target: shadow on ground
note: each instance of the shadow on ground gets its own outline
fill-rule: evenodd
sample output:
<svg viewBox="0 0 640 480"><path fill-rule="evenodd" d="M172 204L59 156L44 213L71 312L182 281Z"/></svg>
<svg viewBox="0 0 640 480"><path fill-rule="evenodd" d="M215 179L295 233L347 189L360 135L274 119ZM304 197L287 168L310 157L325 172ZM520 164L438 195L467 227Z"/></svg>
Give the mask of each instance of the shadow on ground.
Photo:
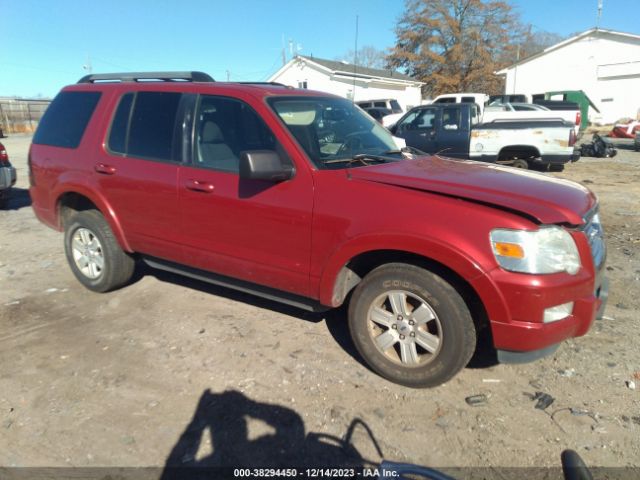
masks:
<svg viewBox="0 0 640 480"><path fill-rule="evenodd" d="M31 206L31 200L28 189L12 187L8 194L8 197L3 200L4 204L2 208L4 210L19 210L19 209Z"/></svg>
<svg viewBox="0 0 640 480"><path fill-rule="evenodd" d="M292 409L280 405L257 402L234 390L214 394L208 389L202 393L193 416L168 456L161 479L210 478L225 472L220 469L255 468L296 468L300 470L317 467L328 468L351 468L360 470L365 467L374 468L375 462L364 458L352 443L352 437L355 429L364 429L381 459L382 452L368 425L361 420L354 418L343 439L320 433L306 432L302 417ZM257 434L250 434L250 422L253 429L259 429Z"/></svg>

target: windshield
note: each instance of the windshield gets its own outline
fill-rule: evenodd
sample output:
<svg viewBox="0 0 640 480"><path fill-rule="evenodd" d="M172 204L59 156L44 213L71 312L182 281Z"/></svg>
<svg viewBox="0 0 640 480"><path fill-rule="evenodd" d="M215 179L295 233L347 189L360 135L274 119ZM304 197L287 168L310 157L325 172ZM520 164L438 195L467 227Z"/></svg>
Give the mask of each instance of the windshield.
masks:
<svg viewBox="0 0 640 480"><path fill-rule="evenodd" d="M399 160L403 158L391 134L357 106L347 99L316 97L274 97L267 101L318 168L344 168L367 164L371 161L382 162Z"/></svg>

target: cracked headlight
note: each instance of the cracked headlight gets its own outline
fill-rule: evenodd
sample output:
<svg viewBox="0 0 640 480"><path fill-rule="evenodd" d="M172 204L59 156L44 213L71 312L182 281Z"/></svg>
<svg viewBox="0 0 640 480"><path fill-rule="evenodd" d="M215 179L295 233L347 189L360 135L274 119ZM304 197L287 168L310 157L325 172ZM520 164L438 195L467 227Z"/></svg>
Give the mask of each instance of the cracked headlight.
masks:
<svg viewBox="0 0 640 480"><path fill-rule="evenodd" d="M493 253L500 266L508 271L536 274L546 274L562 272L566 272L573 275L577 273L581 265L577 247L571 235L563 228L556 226L542 227L536 231L497 229L491 231L490 238Z"/></svg>

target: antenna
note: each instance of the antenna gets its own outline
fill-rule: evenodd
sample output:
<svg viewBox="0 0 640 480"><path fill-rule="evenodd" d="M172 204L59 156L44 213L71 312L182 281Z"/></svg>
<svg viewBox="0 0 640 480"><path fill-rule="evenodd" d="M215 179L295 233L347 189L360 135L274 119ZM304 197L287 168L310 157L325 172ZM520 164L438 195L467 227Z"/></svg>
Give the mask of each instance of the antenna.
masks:
<svg viewBox="0 0 640 480"><path fill-rule="evenodd" d="M356 93L356 75L358 56L358 25L359 17L360 16L356 15L355 41L354 58L354 68L353 91L353 96L352 101L355 101Z"/></svg>
<svg viewBox="0 0 640 480"><path fill-rule="evenodd" d="M598 0L598 5L597 9L598 13L597 12L596 30L599 28L600 22L603 6L603 0Z"/></svg>

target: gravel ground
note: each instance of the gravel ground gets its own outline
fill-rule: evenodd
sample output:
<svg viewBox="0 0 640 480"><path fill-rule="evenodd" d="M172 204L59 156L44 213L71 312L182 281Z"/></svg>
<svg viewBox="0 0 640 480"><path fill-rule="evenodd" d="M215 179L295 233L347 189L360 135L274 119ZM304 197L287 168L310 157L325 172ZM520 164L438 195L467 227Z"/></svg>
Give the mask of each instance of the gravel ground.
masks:
<svg viewBox="0 0 640 480"><path fill-rule="evenodd" d="M585 337L565 342L554 356L527 365L472 365L443 387L418 391L391 384L365 368L349 340L344 310L312 314L220 288L141 268L133 285L108 294L96 294L83 289L66 266L60 234L38 223L29 205L26 159L30 136L12 136L2 140L18 170L19 182L7 209L0 212L0 466L163 466L167 462L188 465L243 465L288 464L293 457L300 464L380 462L381 458L433 466L559 466L559 453L566 448L576 449L588 464L598 466L640 466L640 350L638 346L638 313L640 306L640 154L632 151L629 142L620 142L619 155L612 159L582 159L555 176L582 182L598 194L609 248L608 267L611 289L605 320L599 321ZM535 408L534 392L546 392L556 400L544 410ZM352 449L337 449L336 440L344 437L353 423ZM488 401L479 407L466 404L465 397L484 393Z"/></svg>

